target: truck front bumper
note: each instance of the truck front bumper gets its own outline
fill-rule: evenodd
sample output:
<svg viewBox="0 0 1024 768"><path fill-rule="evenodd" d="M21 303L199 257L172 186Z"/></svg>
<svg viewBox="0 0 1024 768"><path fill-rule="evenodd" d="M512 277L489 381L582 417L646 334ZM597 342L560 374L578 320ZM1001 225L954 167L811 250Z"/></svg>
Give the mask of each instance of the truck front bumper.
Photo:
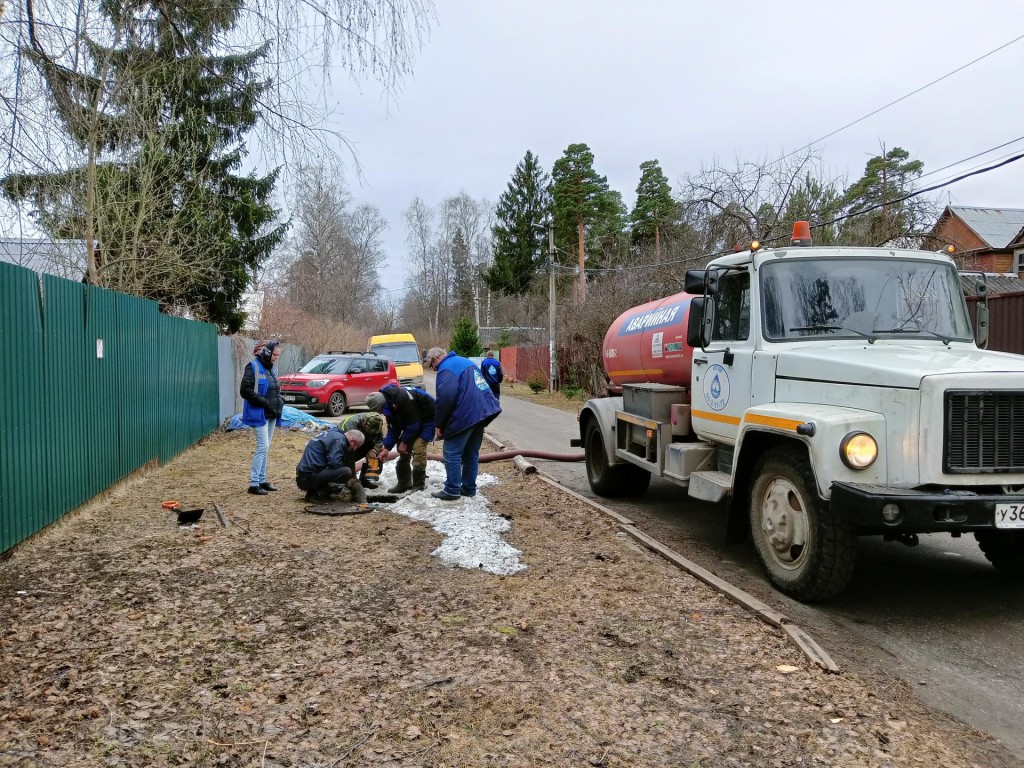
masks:
<svg viewBox="0 0 1024 768"><path fill-rule="evenodd" d="M834 482L832 486L830 506L852 523L858 533L917 533L985 530L995 529L996 506L1000 504L1018 504L1024 506L1024 495L984 494L962 489L950 489L940 492L841 482ZM888 509L890 520L882 514L887 505L897 505L899 512L898 519L892 520L892 507Z"/></svg>

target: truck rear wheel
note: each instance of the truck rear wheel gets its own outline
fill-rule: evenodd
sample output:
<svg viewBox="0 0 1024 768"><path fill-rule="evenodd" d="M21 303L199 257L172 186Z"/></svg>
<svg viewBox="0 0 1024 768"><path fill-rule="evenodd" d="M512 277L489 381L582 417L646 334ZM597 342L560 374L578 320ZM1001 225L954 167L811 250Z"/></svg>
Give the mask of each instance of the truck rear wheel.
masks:
<svg viewBox="0 0 1024 768"><path fill-rule="evenodd" d="M585 433L584 446L588 481L594 493L604 497L631 496L642 496L649 487L651 475L640 467L630 464L611 465L608 461L600 426L596 420L592 420L588 423Z"/></svg>
<svg viewBox="0 0 1024 768"><path fill-rule="evenodd" d="M751 533L760 559L772 583L781 591L799 600L809 602L834 597L846 587L852 575L856 559L856 538L842 519L831 511L828 504L819 498L809 462L803 451L792 447L775 448L761 458L755 469L750 496Z"/></svg>
<svg viewBox="0 0 1024 768"><path fill-rule="evenodd" d="M1015 577L1024 577L1024 531L976 531L975 537L983 554L992 564L999 571Z"/></svg>

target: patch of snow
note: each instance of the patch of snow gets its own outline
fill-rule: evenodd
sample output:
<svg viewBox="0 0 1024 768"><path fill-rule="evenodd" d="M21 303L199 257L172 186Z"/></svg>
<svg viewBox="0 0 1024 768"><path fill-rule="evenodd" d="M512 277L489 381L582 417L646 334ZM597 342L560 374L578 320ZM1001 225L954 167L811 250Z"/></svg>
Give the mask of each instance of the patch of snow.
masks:
<svg viewBox="0 0 1024 768"><path fill-rule="evenodd" d="M431 553L447 564L464 568L479 569L497 575L510 575L525 569L526 565L519 560L521 553L502 539L501 534L510 529L510 522L493 511L487 499L479 494L471 498L463 497L456 501L445 501L431 497L432 492L443 489L445 471L443 463L429 460L427 468L426 490L411 493L394 504L383 508L412 519L428 523L445 537L440 546ZM380 489L385 489L395 484L397 480L395 469L396 461L385 462L381 475ZM499 482L495 476L482 473L477 477L477 488L481 489Z"/></svg>

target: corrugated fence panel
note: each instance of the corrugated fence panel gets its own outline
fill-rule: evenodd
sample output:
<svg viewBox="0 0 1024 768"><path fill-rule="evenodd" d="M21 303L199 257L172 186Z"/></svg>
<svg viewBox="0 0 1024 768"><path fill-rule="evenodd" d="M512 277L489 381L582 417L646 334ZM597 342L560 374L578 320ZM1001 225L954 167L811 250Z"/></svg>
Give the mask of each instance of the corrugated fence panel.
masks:
<svg viewBox="0 0 1024 768"><path fill-rule="evenodd" d="M219 422L217 331L213 325L160 315L156 303L48 275L42 276L22 267L0 262L0 344L6 362L0 368L0 552L6 551L150 461L168 460L218 428Z"/></svg>
<svg viewBox="0 0 1024 768"><path fill-rule="evenodd" d="M161 436L160 451L161 462L165 462L219 427L217 334L215 326L164 316L159 316L160 342L158 410L160 414L159 424L164 425Z"/></svg>
<svg viewBox="0 0 1024 768"><path fill-rule="evenodd" d="M50 523L66 511L78 506L92 496L89 467L93 436L90 429L97 407L92 401L90 357L85 331L85 285L48 275L43 275L45 385L49 459L47 467L48 485L54 516L43 524Z"/></svg>
<svg viewBox="0 0 1024 768"><path fill-rule="evenodd" d="M118 330L117 342L118 348L119 433L121 449L121 473L127 474L160 457L160 447L158 413L154 407L159 387L159 306L154 302L136 297L117 294Z"/></svg>
<svg viewBox="0 0 1024 768"><path fill-rule="evenodd" d="M0 366L0 485L0 552L5 551L43 526L40 520L50 520L53 513L46 493L52 477L47 463L46 445L55 438L48 428L46 415L52 406L44 399L42 382L44 376L42 314L38 275L27 268L0 262L0 346L4 353L4 364Z"/></svg>
<svg viewBox="0 0 1024 768"><path fill-rule="evenodd" d="M117 294L109 290L93 286L86 286L85 344L88 361L85 368L92 407L87 417L87 429L90 436L87 456L88 474L88 497L94 496L123 477L121 455L122 448L119 436L119 412L122 395L119 374L124 352L118 340Z"/></svg>
<svg viewBox="0 0 1024 768"><path fill-rule="evenodd" d="M989 316L989 340L988 349L1019 354L1024 354L1024 293L1003 293L1001 294L990 294L988 298ZM968 296L967 299L972 325L976 325L977 304L978 300L976 296Z"/></svg>

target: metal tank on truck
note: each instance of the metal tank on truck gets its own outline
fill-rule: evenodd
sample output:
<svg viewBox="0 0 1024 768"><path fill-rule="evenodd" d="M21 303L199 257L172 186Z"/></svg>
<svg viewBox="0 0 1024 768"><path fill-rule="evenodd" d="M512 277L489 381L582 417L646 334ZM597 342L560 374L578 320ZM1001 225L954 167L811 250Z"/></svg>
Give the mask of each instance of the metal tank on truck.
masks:
<svg viewBox="0 0 1024 768"><path fill-rule="evenodd" d="M638 382L653 382L670 385L689 386L693 349L686 343L689 306L692 294L679 293L629 309L619 316L609 328L605 336L602 352L605 369L612 383L619 386Z"/></svg>
<svg viewBox="0 0 1024 768"><path fill-rule="evenodd" d="M643 494L654 475L686 488L687 497L722 503L727 539L734 541L750 536L769 579L780 590L806 602L840 594L854 573L859 536L875 536L913 546L923 534L973 535L987 559L1002 572L1024 578L1024 357L985 350L987 327L984 276L978 279L979 310L976 334L971 327L959 275L949 251L811 246L808 223L797 222L790 245L767 250L754 240L748 250L714 259L705 269L687 272L684 292L627 310L608 328L603 349L605 368L622 395L588 400L580 415L580 443L585 449L588 480L595 493L606 496Z"/></svg>

